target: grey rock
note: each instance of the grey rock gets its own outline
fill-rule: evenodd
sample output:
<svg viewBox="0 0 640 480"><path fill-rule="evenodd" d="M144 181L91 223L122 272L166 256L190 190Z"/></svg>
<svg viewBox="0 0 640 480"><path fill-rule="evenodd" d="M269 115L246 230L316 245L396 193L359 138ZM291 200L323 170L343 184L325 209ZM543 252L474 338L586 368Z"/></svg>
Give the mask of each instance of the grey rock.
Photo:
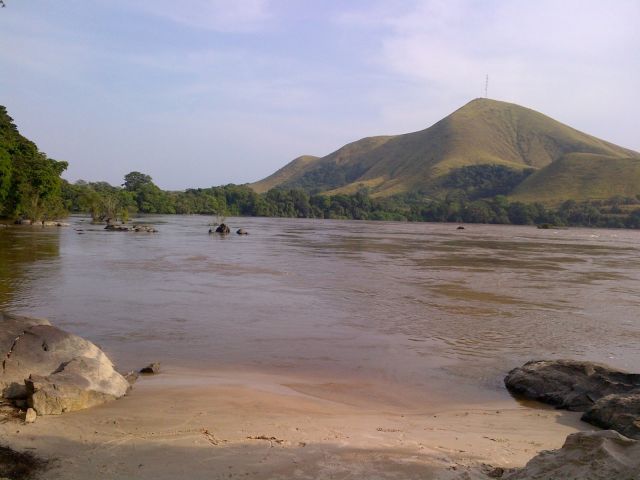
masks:
<svg viewBox="0 0 640 480"><path fill-rule="evenodd" d="M250 233L245 230L241 228L242 229L238 229L236 233L239 235L247 235Z"/></svg>
<svg viewBox="0 0 640 480"><path fill-rule="evenodd" d="M0 348L4 358L0 372L0 396L18 402L26 399L28 405L41 415L81 409L123 396L131 388L126 379L116 372L111 361L97 346L87 340L52 326L45 320L0 314Z"/></svg>
<svg viewBox="0 0 640 480"><path fill-rule="evenodd" d="M225 234L229 234L230 233L230 229L226 224L222 223L215 229L215 233Z"/></svg>
<svg viewBox="0 0 640 480"><path fill-rule="evenodd" d="M505 379L505 385L511 392L561 408L576 411L586 411L601 398L611 394L620 393L628 393L636 389L640 389L640 375L614 370L605 365L595 363L569 360L554 360L550 361L532 361L509 372Z"/></svg>
<svg viewBox="0 0 640 480"><path fill-rule="evenodd" d="M145 367L140 370L140 373L147 374L156 374L160 373L160 363L158 362L154 362Z"/></svg>
<svg viewBox="0 0 640 480"><path fill-rule="evenodd" d="M640 389L626 394L616 394L608 395L600 399L586 412L582 415L582 420L602 428L613 429L630 438L640 440Z"/></svg>
<svg viewBox="0 0 640 480"><path fill-rule="evenodd" d="M154 227L147 225L133 225L132 229L134 232L153 233L157 233L157 231Z"/></svg>
<svg viewBox="0 0 640 480"><path fill-rule="evenodd" d="M502 477L507 480L558 480L562 479L599 480L640 480L640 442L621 435L617 432L610 430L592 432L580 432L569 435L561 449L550 451L543 451L527 463L525 467L509 472Z"/></svg>
<svg viewBox="0 0 640 480"><path fill-rule="evenodd" d="M28 404L40 415L57 415L62 413L90 408L123 396L130 387L124 378L118 379L114 378L113 374L119 375L114 371L111 375L107 374L105 378L87 375L88 371L94 373L100 370L99 362L94 359L81 359L75 358L62 371L46 377L31 375L29 379L25 381L28 395Z"/></svg>
<svg viewBox="0 0 640 480"><path fill-rule="evenodd" d="M122 224L109 223L105 226L105 230L112 231L116 231L127 232L131 231L130 227L127 226Z"/></svg>
<svg viewBox="0 0 640 480"><path fill-rule="evenodd" d="M140 374L139 373L134 371L131 371L123 375L124 377L131 386L135 384L138 379Z"/></svg>

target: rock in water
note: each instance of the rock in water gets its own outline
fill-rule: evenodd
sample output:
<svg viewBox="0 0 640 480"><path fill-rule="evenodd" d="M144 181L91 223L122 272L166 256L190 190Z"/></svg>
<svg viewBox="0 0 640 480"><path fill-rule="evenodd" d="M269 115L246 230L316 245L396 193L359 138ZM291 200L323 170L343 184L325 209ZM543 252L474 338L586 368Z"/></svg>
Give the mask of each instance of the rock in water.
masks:
<svg viewBox="0 0 640 480"><path fill-rule="evenodd" d="M222 223L216 228L215 232L217 233L224 234L228 234L230 233L230 229L226 224Z"/></svg>
<svg viewBox="0 0 640 480"><path fill-rule="evenodd" d="M640 375L614 370L605 365L594 363L569 360L554 360L550 361L532 361L509 372L505 379L505 385L511 392L565 409L576 411L586 411L601 398L611 394L620 393L628 393L636 389L640 389Z"/></svg>
<svg viewBox="0 0 640 480"><path fill-rule="evenodd" d="M640 440L640 389L626 394L614 394L606 396L600 399L582 416L582 420L600 427L613 429L628 437L635 439Z"/></svg>
<svg viewBox="0 0 640 480"><path fill-rule="evenodd" d="M160 363L158 362L154 362L145 367L140 370L140 373L147 374L158 374L160 371Z"/></svg>
<svg viewBox="0 0 640 480"><path fill-rule="evenodd" d="M612 430L595 432L580 432L569 435L561 449L552 451L544 451L529 461L525 467L509 473L502 478L508 480L554 480L569 479L592 480L640 480L640 442L627 438Z"/></svg>
<svg viewBox="0 0 640 480"><path fill-rule="evenodd" d="M123 231L127 232L132 230L127 226L122 224L120 224L109 223L105 226L104 230L115 231Z"/></svg>
<svg viewBox="0 0 640 480"><path fill-rule="evenodd" d="M242 229L238 229L236 233L239 235L248 235L248 232L245 230L241 228Z"/></svg>
<svg viewBox="0 0 640 480"><path fill-rule="evenodd" d="M99 348L89 341L54 327L45 320L34 319L9 315L0 312L0 355L4 359L0 373L0 396L15 401L26 399L28 405L34 409L38 415L55 414L82 409L121 397L127 392L130 386L126 379L115 370L111 361Z"/></svg>

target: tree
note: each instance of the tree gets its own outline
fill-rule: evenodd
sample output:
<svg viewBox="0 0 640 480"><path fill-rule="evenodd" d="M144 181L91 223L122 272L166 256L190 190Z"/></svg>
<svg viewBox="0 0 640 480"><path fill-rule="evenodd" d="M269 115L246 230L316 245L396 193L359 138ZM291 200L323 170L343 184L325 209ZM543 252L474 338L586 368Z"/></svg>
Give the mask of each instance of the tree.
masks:
<svg viewBox="0 0 640 480"><path fill-rule="evenodd" d="M65 212L61 195L62 183L61 174L67 167L68 163L50 159L43 153L39 151L35 144L20 134L12 119L8 114L5 107L0 106L0 215L16 218L21 217L36 221L61 215Z"/></svg>
<svg viewBox="0 0 640 480"><path fill-rule="evenodd" d="M135 171L133 171L124 176L124 184L122 185L126 190L131 191L139 191L143 185L153 184L151 176Z"/></svg>
<svg viewBox="0 0 640 480"><path fill-rule="evenodd" d="M0 212L2 212L4 208L3 207L4 200L8 197L10 191L11 183L11 158L6 150L0 147Z"/></svg>

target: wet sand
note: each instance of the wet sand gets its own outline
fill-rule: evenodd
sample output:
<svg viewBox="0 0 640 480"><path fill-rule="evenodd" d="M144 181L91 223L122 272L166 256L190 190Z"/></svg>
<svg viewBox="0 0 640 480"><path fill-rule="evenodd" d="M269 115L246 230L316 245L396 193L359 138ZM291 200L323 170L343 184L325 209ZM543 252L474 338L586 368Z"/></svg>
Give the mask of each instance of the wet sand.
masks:
<svg viewBox="0 0 640 480"><path fill-rule="evenodd" d="M31 451L52 459L44 478L69 480L93 478L118 479L218 479L227 478L268 479L401 479L464 479L487 478L483 473L496 466L509 468L523 465L540 450L560 448L567 434L590 427L578 420L579 414L519 404L513 401L465 402L420 402L418 394L389 390L385 384L332 381L240 371L190 371L170 368L158 376L141 378L129 395L119 400L93 409L56 416L40 417L35 424L25 425L15 420L0 421L0 437L16 449Z"/></svg>

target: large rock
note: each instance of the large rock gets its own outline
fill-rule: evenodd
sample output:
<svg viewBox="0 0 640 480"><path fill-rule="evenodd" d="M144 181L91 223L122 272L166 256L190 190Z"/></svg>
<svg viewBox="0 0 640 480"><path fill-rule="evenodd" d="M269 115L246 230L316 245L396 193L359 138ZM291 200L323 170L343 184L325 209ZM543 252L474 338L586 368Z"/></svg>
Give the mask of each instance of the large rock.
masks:
<svg viewBox="0 0 640 480"><path fill-rule="evenodd" d="M562 408L575 411L586 411L601 398L615 393L628 393L636 389L640 389L640 375L614 370L605 365L594 363L569 360L555 360L551 361L532 361L509 372L505 379L505 385L513 393L517 394Z"/></svg>
<svg viewBox="0 0 640 480"><path fill-rule="evenodd" d="M569 435L561 449L552 451L544 451L529 461L524 468L507 473L503 478L507 480L557 480L564 479L597 480L640 480L640 442L627 438L612 430L595 432L580 432Z"/></svg>
<svg viewBox="0 0 640 480"><path fill-rule="evenodd" d="M614 394L606 396L600 399L582 416L582 420L600 427L613 429L628 437L640 440L640 389L626 394Z"/></svg>
<svg viewBox="0 0 640 480"><path fill-rule="evenodd" d="M37 325L51 325L46 319L42 319L6 314L0 310L0 356L3 360L10 356L13 347L16 341L29 327Z"/></svg>
<svg viewBox="0 0 640 480"><path fill-rule="evenodd" d="M222 223L215 229L215 233L219 233L225 235L230 233L230 229L226 224Z"/></svg>
<svg viewBox="0 0 640 480"><path fill-rule="evenodd" d="M86 408L123 396L130 387L126 379L115 370L111 361L96 345L80 337L54 327L44 320L0 314L0 352L4 358L0 372L0 396L15 401L27 399L27 403L40 415L53 414Z"/></svg>

